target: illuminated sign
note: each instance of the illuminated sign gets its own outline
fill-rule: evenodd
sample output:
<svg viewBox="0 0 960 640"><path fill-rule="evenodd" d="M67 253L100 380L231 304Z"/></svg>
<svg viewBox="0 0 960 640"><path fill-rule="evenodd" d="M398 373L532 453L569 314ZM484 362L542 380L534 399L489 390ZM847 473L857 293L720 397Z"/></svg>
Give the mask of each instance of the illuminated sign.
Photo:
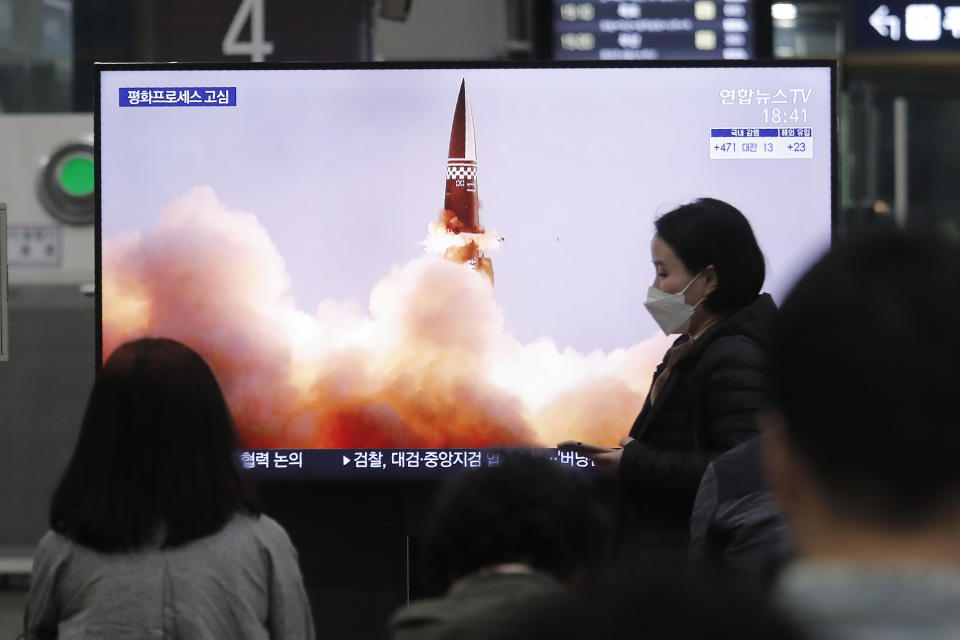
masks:
<svg viewBox="0 0 960 640"><path fill-rule="evenodd" d="M856 7L855 30L857 47L871 49L926 50L960 49L960 0L955 0L951 3L911 2L880 2L875 0L858 2Z"/></svg>
<svg viewBox="0 0 960 640"><path fill-rule="evenodd" d="M553 0L553 57L559 60L645 60L668 59L748 59L754 57L754 24L752 0L675 0L667 2L658 0L596 0L592 2Z"/></svg>

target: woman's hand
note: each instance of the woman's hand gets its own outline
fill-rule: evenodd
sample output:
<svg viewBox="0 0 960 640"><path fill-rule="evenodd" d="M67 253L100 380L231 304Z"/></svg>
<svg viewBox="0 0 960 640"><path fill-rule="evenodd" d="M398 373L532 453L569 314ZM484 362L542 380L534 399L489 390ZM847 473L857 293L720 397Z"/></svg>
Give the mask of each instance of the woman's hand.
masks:
<svg viewBox="0 0 960 640"><path fill-rule="evenodd" d="M619 470L620 463L623 450L622 448L612 450L608 452L587 454L595 463L598 468L605 473L616 474Z"/></svg>
<svg viewBox="0 0 960 640"><path fill-rule="evenodd" d="M600 470L607 473L614 474L618 473L624 447L635 439L628 436L623 438L619 442L620 448L607 452L587 454L595 463Z"/></svg>
<svg viewBox="0 0 960 640"><path fill-rule="evenodd" d="M619 469L622 452L622 448L635 439L629 437L623 437L620 442L620 448L612 448L584 443L579 441L569 440L558 443L557 447L561 450L572 450L583 456L591 459L601 471L612 474L617 473Z"/></svg>

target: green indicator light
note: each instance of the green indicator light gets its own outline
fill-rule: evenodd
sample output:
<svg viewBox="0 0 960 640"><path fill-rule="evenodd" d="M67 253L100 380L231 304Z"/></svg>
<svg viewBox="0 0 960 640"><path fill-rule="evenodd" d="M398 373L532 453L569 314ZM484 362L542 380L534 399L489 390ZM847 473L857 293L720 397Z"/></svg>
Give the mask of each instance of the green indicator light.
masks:
<svg viewBox="0 0 960 640"><path fill-rule="evenodd" d="M62 164L59 176L60 187L67 193L74 196L85 196L91 194L94 190L94 164L91 158L84 156L74 156Z"/></svg>

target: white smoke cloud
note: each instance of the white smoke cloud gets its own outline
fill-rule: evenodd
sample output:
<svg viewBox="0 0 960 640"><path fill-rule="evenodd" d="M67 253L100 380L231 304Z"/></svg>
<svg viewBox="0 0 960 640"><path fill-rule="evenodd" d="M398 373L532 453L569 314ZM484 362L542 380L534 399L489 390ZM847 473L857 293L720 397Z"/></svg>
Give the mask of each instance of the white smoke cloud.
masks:
<svg viewBox="0 0 960 640"><path fill-rule="evenodd" d="M567 437L612 445L627 431L642 402L652 371L669 343L662 335L613 352L560 350L546 337L525 345L505 331L506 322L488 277L428 253L414 258L385 275L372 289L366 309L358 299L326 299L311 313L296 307L284 260L255 215L226 207L208 186L191 190L162 211L155 229L104 240L103 321L105 357L123 341L146 335L172 337L193 347L210 362L223 387L241 435L250 447L423 447L528 444L550 446Z"/></svg>

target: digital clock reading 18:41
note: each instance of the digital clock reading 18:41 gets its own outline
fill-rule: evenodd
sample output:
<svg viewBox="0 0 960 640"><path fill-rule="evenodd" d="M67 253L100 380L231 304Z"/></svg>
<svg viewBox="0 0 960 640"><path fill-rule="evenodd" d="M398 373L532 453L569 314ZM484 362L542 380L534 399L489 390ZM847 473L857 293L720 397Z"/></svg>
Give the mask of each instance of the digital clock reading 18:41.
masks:
<svg viewBox="0 0 960 640"><path fill-rule="evenodd" d="M791 110L778 108L765 108L762 110L763 124L807 124L807 112L806 108L795 108Z"/></svg>

